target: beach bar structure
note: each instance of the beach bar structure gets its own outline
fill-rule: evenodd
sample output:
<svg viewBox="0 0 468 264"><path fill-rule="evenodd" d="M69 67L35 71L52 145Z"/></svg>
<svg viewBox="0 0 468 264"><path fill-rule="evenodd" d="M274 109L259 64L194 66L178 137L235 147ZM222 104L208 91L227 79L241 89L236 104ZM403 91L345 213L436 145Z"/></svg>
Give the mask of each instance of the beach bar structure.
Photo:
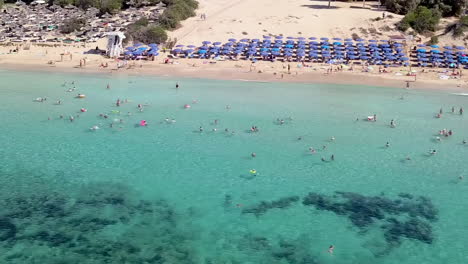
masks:
<svg viewBox="0 0 468 264"><path fill-rule="evenodd" d="M108 42L106 54L111 58L119 57L123 52L123 39L125 39L125 36L123 32L110 32L105 35L108 37Z"/></svg>

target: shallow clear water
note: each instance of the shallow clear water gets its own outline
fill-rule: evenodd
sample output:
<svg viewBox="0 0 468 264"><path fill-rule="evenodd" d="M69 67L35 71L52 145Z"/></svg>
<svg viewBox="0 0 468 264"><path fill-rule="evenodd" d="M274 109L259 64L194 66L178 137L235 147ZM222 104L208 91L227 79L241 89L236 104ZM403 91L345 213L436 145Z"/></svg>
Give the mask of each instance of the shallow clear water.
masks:
<svg viewBox="0 0 468 264"><path fill-rule="evenodd" d="M179 79L180 89L174 89L176 80L146 77L59 74L1 71L0 182L2 205L0 221L0 258L2 263L297 263L467 263L468 227L466 204L468 197L468 179L458 180L459 175L467 177L468 145L461 144L464 137L468 140L467 116L449 113L451 106L468 108L468 98L443 92L335 85L283 84ZM438 131L445 128L454 130L454 136L435 140ZM304 197L314 192L321 200L308 205ZM362 120L375 113L379 119L376 123ZM442 119L433 118L441 106L445 112ZM33 102L34 98L48 96L46 103ZM114 105L118 98L129 101L118 107ZM258 133L248 132L252 124L260 128ZM390 119L396 119L397 128L389 127ZM329 245L336 246L333 255L327 252ZM148 127L138 126L140 120L147 120ZM176 123L165 123L165 117L176 119ZM393 211L391 207L402 204L404 209ZM74 92L66 92L72 85L74 79L76 88ZM87 94L85 99L73 98L79 93ZM427 155L429 149L437 149L437 155ZM285 119L285 125L277 124L276 118ZM352 192L345 198L336 192ZM141 113L136 106L140 103L145 105ZM314 155L309 152L309 146L318 150ZM76 116L72 123L67 119L70 115ZM96 131L89 130L94 125L101 127ZM183 104L191 104L191 109L184 109ZM62 105L55 105L57 99L64 101ZM108 114L109 118L100 117L99 113ZM82 106L89 111L80 114Z"/></svg>

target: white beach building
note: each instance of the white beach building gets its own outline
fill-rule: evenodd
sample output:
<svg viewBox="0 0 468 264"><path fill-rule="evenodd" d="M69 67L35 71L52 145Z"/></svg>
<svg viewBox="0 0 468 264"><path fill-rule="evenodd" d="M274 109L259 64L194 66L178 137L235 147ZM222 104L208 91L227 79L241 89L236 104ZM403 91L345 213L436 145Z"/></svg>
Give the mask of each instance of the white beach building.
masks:
<svg viewBox="0 0 468 264"><path fill-rule="evenodd" d="M110 32L105 35L108 37L108 42L106 54L110 57L112 58L117 57L121 56L120 55L123 51L123 39L125 39L125 36L123 32Z"/></svg>

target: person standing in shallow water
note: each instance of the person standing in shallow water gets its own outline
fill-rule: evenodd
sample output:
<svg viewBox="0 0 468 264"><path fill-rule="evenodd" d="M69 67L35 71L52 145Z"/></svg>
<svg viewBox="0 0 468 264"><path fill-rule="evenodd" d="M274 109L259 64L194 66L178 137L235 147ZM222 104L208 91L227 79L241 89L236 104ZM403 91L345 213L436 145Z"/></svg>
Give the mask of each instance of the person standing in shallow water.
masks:
<svg viewBox="0 0 468 264"><path fill-rule="evenodd" d="M176 89L180 88L179 87L178 81L175 86Z"/></svg>
<svg viewBox="0 0 468 264"><path fill-rule="evenodd" d="M459 114L462 115L463 115L463 109L464 108L460 107Z"/></svg>

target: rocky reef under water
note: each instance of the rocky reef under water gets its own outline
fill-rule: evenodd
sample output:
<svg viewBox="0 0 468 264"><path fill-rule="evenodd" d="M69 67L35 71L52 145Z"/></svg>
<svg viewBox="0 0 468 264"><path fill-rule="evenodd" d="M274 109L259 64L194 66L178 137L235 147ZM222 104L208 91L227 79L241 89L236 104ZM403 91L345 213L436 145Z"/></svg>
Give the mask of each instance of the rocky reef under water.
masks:
<svg viewBox="0 0 468 264"><path fill-rule="evenodd" d="M402 193L395 199L388 198L383 195L377 196L365 196L357 193L347 192L337 192L333 195L325 195L312 192L302 198L302 204L305 206L310 206L314 207L318 210L335 212L334 213L339 216L347 217L353 225L357 227L360 231L365 233L370 227L376 225L382 230L384 239L387 243L387 249L383 251L388 252L388 249L399 246L402 242L402 238L412 239L423 243L430 244L435 240L432 228L432 223L438 220L438 211L429 199L423 196L414 197L410 194ZM289 196L271 201L263 201L242 210L242 214L253 214L258 217L264 216L270 209L284 209L292 206L300 200L299 196Z"/></svg>
<svg viewBox="0 0 468 264"><path fill-rule="evenodd" d="M133 199L132 191L126 187L118 184L88 185L74 194L67 195L60 193L33 193L1 200L0 221L0 246L2 253L0 259L2 263L174 263L188 264L196 263L193 249L188 242L193 234L185 231L187 223L183 221L184 217L179 215L166 200L149 201Z"/></svg>

